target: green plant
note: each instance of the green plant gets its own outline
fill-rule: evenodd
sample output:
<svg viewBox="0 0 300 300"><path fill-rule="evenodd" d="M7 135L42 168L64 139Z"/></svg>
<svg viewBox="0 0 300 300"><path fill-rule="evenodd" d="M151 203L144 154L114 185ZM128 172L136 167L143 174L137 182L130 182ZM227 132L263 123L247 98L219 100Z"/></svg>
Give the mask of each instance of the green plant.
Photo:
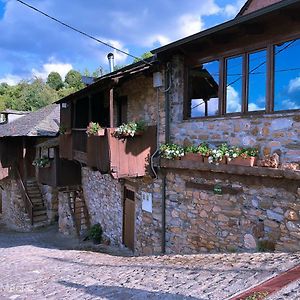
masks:
<svg viewBox="0 0 300 300"><path fill-rule="evenodd" d="M132 137L136 135L137 133L145 131L146 127L145 122L143 121L131 121L133 122L125 123L123 124L116 129L113 136L118 137L130 136Z"/></svg>
<svg viewBox="0 0 300 300"><path fill-rule="evenodd" d="M258 149L256 148L245 148L241 149L241 151L240 156L253 157L259 156L258 155Z"/></svg>
<svg viewBox="0 0 300 300"><path fill-rule="evenodd" d="M61 134L65 134L67 131L67 127L61 124L59 127L59 133Z"/></svg>
<svg viewBox="0 0 300 300"><path fill-rule="evenodd" d="M275 243L273 241L267 240L259 240L257 244L257 250L260 252L274 252L275 250Z"/></svg>
<svg viewBox="0 0 300 300"><path fill-rule="evenodd" d="M32 164L32 165L37 167L42 168L48 167L50 163L50 159L48 157L44 156L41 158L35 159Z"/></svg>
<svg viewBox="0 0 300 300"><path fill-rule="evenodd" d="M161 157L168 159L172 159L179 158L183 156L184 156L184 148L176 144L164 144L160 146L160 153Z"/></svg>
<svg viewBox="0 0 300 300"><path fill-rule="evenodd" d="M88 238L92 240L93 240L94 243L101 243L102 239L103 230L100 224L98 223L96 224L95 224L89 229L88 234Z"/></svg>
<svg viewBox="0 0 300 300"><path fill-rule="evenodd" d="M97 122L90 122L87 128L86 132L88 136L97 135L99 130L103 129L102 128Z"/></svg>
<svg viewBox="0 0 300 300"><path fill-rule="evenodd" d="M222 161L225 156L230 155L228 154L229 149L227 144L223 143L225 144L222 144L215 149L211 150L210 154L208 158L208 162L211 163L219 164Z"/></svg>
<svg viewBox="0 0 300 300"><path fill-rule="evenodd" d="M240 300L262 300L266 298L268 296L269 292L267 291L260 291L258 292L254 292L254 293L250 295L245 298L241 298Z"/></svg>
<svg viewBox="0 0 300 300"><path fill-rule="evenodd" d="M187 153L199 153L198 151L198 147L193 145L189 146L188 146L184 148L184 152Z"/></svg>
<svg viewBox="0 0 300 300"><path fill-rule="evenodd" d="M198 153L199 153L204 156L207 157L210 155L211 151L211 150L208 144L204 142L202 143L197 147L198 149Z"/></svg>

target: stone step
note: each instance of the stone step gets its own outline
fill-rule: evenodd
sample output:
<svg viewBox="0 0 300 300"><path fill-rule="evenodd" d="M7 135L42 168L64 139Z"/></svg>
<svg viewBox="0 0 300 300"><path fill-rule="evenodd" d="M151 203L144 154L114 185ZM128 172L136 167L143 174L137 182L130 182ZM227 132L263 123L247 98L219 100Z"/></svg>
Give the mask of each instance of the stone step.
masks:
<svg viewBox="0 0 300 300"><path fill-rule="evenodd" d="M48 221L46 220L48 219L46 214L43 215L37 216L32 217L34 218L33 219L34 224L38 222Z"/></svg>
<svg viewBox="0 0 300 300"><path fill-rule="evenodd" d="M46 210L36 210L38 211L33 211L33 214L34 218L38 216L42 216L46 215L47 217L47 213Z"/></svg>

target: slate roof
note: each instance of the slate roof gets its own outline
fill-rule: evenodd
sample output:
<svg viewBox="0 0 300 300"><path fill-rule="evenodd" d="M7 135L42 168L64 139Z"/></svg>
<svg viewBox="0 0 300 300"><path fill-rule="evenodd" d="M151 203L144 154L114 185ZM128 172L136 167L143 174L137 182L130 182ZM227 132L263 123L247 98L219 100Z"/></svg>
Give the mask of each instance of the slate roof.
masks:
<svg viewBox="0 0 300 300"><path fill-rule="evenodd" d="M56 104L52 104L33 112L31 112L20 118L10 123L5 124L0 126L0 137L19 136L32 136L30 137L38 136L42 136L46 137L51 136L56 136L59 130L60 112L60 107Z"/></svg>

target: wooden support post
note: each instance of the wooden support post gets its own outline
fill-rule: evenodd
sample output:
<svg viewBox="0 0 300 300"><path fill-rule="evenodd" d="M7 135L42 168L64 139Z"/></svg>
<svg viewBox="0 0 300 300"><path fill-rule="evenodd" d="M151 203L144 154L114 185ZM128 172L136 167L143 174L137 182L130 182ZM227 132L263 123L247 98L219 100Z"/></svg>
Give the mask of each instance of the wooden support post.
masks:
<svg viewBox="0 0 300 300"><path fill-rule="evenodd" d="M109 96L110 110L110 127L113 128L115 124L114 121L114 91L112 87L109 92Z"/></svg>
<svg viewBox="0 0 300 300"><path fill-rule="evenodd" d="M92 99L91 95L88 96L89 101L88 102L89 106L88 117L90 123L92 120L92 100L90 99Z"/></svg>

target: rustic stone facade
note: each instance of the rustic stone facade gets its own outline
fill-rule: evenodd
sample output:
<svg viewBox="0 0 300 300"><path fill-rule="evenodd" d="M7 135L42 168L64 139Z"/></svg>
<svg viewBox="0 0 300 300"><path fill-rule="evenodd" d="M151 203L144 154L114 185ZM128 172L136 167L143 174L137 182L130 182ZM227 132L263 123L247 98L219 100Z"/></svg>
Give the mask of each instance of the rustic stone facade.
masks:
<svg viewBox="0 0 300 300"><path fill-rule="evenodd" d="M69 192L63 191L59 191L58 196L58 213L59 217L58 222L59 232L65 235L77 236L75 220L71 211L70 198Z"/></svg>
<svg viewBox="0 0 300 300"><path fill-rule="evenodd" d="M9 227L16 230L21 231L30 231L31 227L30 220L25 210L25 206L20 194L16 180L11 179L7 178L1 181L1 185L3 189L2 192L2 219L5 224Z"/></svg>
<svg viewBox="0 0 300 300"><path fill-rule="evenodd" d="M291 181L286 184L290 187L280 186L279 180L273 179L265 183L267 179L257 181L257 184L246 182L243 176L230 177L223 174L211 176L206 173L194 171L179 171L173 170L168 173L167 178L168 185L166 211L167 217L166 221L167 233L167 253L195 253L203 251L225 251L256 250L260 248L263 243L273 245L276 250L283 251L298 251L300 244L300 224L299 220L300 208L300 196L296 191L297 182ZM217 184L221 187L226 187L228 191L220 195L214 193L214 188ZM212 188L203 190L203 185ZM186 185L192 181L193 185Z"/></svg>
<svg viewBox="0 0 300 300"><path fill-rule="evenodd" d="M198 144L204 141L214 144L218 144L226 142L230 145L235 146L240 146L257 147L260 151L260 155L266 155L274 152L278 152L282 163L291 162L300 162L300 112L287 113L283 114L257 115L238 117L223 117L183 120L184 94L184 62L182 57L176 56L173 61L172 78L173 85L170 92L171 94L171 141L183 145Z"/></svg>
<svg viewBox="0 0 300 300"><path fill-rule="evenodd" d="M47 185L40 185L40 187L42 194L43 199L46 206L48 219L49 223L53 223L57 221L58 219L58 192L57 188L51 187Z"/></svg>
<svg viewBox="0 0 300 300"><path fill-rule="evenodd" d="M89 214L91 224L100 223L103 229L104 236L113 244L118 245L122 245L122 220L123 216L122 201L122 188L120 183L107 174L103 175L97 171L93 171L88 168L82 168L82 187L84 192L84 196Z"/></svg>

